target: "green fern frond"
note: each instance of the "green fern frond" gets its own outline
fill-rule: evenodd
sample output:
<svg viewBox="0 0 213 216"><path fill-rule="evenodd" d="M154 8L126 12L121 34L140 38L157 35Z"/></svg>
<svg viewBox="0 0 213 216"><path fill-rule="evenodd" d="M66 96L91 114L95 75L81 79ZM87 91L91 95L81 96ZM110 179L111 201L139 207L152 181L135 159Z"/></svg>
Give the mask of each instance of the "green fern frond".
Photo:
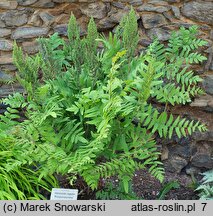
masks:
<svg viewBox="0 0 213 216"><path fill-rule="evenodd" d="M96 52L97 46L98 44L96 40L98 37L98 33L96 25L93 18L91 18L89 23L88 26L88 32L86 38L86 42L88 51L93 52L94 55Z"/></svg>
<svg viewBox="0 0 213 216"><path fill-rule="evenodd" d="M197 191L201 192L199 194L201 200L213 200L213 170L208 170L210 171L207 171L201 174L203 175L203 176L201 185L197 187L196 191Z"/></svg>
<svg viewBox="0 0 213 216"><path fill-rule="evenodd" d="M123 27L122 34L122 41L124 49L127 50L128 54L128 58L132 58L135 54L136 49L138 44L139 38L138 29L138 25L136 16L135 12L133 8L132 7L128 15L124 19L121 23L123 23L122 29Z"/></svg>
<svg viewBox="0 0 213 216"><path fill-rule="evenodd" d="M78 27L76 19L74 15L72 14L69 21L68 28L68 36L70 44L71 44L77 40L79 40L80 36L80 28Z"/></svg>
<svg viewBox="0 0 213 216"><path fill-rule="evenodd" d="M28 91L32 91L31 94L35 89L38 86L39 82L38 78L39 74L39 70L41 65L41 57L39 54L34 57L31 57L27 55L24 55L22 50L21 48L17 46L16 41L14 44L13 55L13 59L14 63L17 68L19 73L16 74L18 80L23 87Z"/></svg>
<svg viewBox="0 0 213 216"><path fill-rule="evenodd" d="M174 132L176 133L179 138L187 135L187 133L191 135L191 134L197 130L201 132L203 132L207 130L206 126L202 124L198 121L195 124L194 121L190 121L185 119L182 119L178 116L175 120L172 114L168 117L167 113L164 112L160 113L155 109L154 110L150 104L147 109L145 114L141 120L143 126L147 127L147 129L151 130L152 133L158 132L161 138L162 137L167 137L171 138Z"/></svg>

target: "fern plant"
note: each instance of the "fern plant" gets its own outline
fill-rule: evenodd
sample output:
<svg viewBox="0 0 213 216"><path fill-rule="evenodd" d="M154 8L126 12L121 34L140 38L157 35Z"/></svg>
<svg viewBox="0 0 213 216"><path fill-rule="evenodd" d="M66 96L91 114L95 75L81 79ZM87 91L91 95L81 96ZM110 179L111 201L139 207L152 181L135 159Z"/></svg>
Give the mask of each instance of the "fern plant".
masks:
<svg viewBox="0 0 213 216"><path fill-rule="evenodd" d="M130 63L131 59L135 56L135 54L139 40L138 26L136 13L135 12L133 8L132 7L128 15L123 17L119 26L117 27L116 32L117 36L121 38L122 43L123 47L127 52L127 57Z"/></svg>
<svg viewBox="0 0 213 216"><path fill-rule="evenodd" d="M207 59L206 57L195 51L198 48L207 44L207 42L203 40L196 37L198 30L196 26L193 26L188 29L181 27L179 32L174 32L172 33L167 46L165 46L157 40L150 46L149 51L151 55L155 56L157 60L164 62L164 66L163 73L164 84L157 88L155 90L152 95L154 97L160 102L174 105L177 104L185 104L191 102L191 98L204 93L204 91L199 87L198 83L203 80L191 70L187 70L190 68L190 64L196 63L200 63Z"/></svg>
<svg viewBox="0 0 213 216"><path fill-rule="evenodd" d="M183 59L175 46L170 46L172 51L155 41L145 53L137 57L134 53L138 37L135 13L132 9L130 13L126 18L127 22L120 25L120 31L115 34L110 33L109 38L99 37L93 18L89 23L87 36L81 39L75 16L71 16L68 28L68 43L57 35L53 35L48 39L40 39L41 51L36 57L25 57L20 48L14 45L14 62L19 70L17 79L25 88L27 96L16 94L2 101L11 107L1 121L12 123L12 130L2 125L2 133L11 136L15 140L13 148L14 157L9 159L10 164L34 164L41 178L45 178L56 173L69 175L71 185L80 174L93 190L97 189L101 178L107 178L117 175L121 182L125 193L129 193L129 185L135 171L139 169L148 169L150 173L162 182L164 178L164 170L162 164L159 160L159 153L156 146L155 136L157 132L161 137L171 137L176 133L179 137L186 136L197 130L206 131L206 126L197 121L192 121L168 114L166 110L162 113L150 103L151 99L156 98L157 101L174 104L187 102L191 96L197 92L199 95L197 84L201 79L188 72L180 70L183 64ZM20 124L13 120L20 109L24 110L24 119ZM179 38L185 42L179 45L179 51L188 43L183 33L188 30L181 29ZM131 22L134 22L132 34L134 40L130 44L127 33L130 28ZM98 42L103 44L104 48L100 53L97 47ZM175 95L171 94L174 85L180 91ZM173 59L169 52L181 57ZM132 45L132 51L125 50ZM170 73L173 66L176 72ZM175 38L171 38L170 45ZM181 89L175 85L182 85ZM196 39L193 44L198 44Z"/></svg>
<svg viewBox="0 0 213 216"><path fill-rule="evenodd" d="M210 171L207 171L201 174L203 175L203 176L201 185L197 187L196 191L199 191L199 195L201 200L213 200L213 170L208 170Z"/></svg>
<svg viewBox="0 0 213 216"><path fill-rule="evenodd" d="M181 186L180 185L178 181L171 181L167 183L163 185L163 186L158 195L157 199L160 200L164 200L167 193L169 192L173 189L177 189Z"/></svg>

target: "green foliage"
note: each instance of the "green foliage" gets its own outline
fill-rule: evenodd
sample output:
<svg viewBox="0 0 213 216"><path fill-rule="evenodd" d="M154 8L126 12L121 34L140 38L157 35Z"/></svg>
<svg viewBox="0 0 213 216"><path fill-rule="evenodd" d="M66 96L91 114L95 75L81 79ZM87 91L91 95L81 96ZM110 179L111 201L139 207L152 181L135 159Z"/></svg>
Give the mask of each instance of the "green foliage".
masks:
<svg viewBox="0 0 213 216"><path fill-rule="evenodd" d="M22 50L18 47L16 43L14 43L13 57L13 61L19 72L20 73L16 74L17 79L21 85L25 88L29 95L29 96L33 96L33 90L34 92L39 83L38 75L41 62L41 58L40 55L36 55L35 57L27 56L29 55L24 55Z"/></svg>
<svg viewBox="0 0 213 216"><path fill-rule="evenodd" d="M197 26L193 26L188 29L188 30L183 27L180 28L179 35L177 32L173 32L169 41L169 42L166 55L171 57L169 57L171 61L175 61L175 58L182 59L184 59L186 63L197 63L201 62L206 59L205 57L198 53L193 51L202 46L207 45L207 42L201 39L197 39L196 37L197 33Z"/></svg>
<svg viewBox="0 0 213 216"><path fill-rule="evenodd" d="M13 134L20 132L19 127L17 122L13 121L13 119L18 117L17 110L15 109L16 105L21 105L22 103L15 105L11 99L10 103L14 108L7 108L8 111L5 114L5 116L0 116L0 171L0 200L16 200L43 199L47 199L41 194L41 190L50 192L51 187L57 187L58 185L56 180L54 176L48 176L39 179L40 173L36 171L37 165L33 163L28 164L30 160L26 161L21 158L16 149L17 143L17 139L14 138ZM22 145L20 150L25 147L23 143ZM18 104L18 100L16 101Z"/></svg>
<svg viewBox="0 0 213 216"><path fill-rule="evenodd" d="M201 192L199 194L201 200L213 200L213 170L208 171L201 174L204 176L202 180L202 184L201 185L197 187L196 191L197 191Z"/></svg>
<svg viewBox="0 0 213 216"><path fill-rule="evenodd" d="M88 26L88 32L86 38L86 43L87 51L86 56L87 54L89 59L88 62L94 62L92 61L96 60L96 55L98 43L96 40L98 37L98 33L96 25L93 18L92 18L89 23Z"/></svg>
<svg viewBox="0 0 213 216"><path fill-rule="evenodd" d="M117 32L116 32L118 37L121 36L123 46L126 51L127 49L127 58L129 58L129 62L135 54L136 49L138 44L139 39L138 26L136 14L133 8L132 7L128 15L123 17L123 18L119 26L118 27Z"/></svg>
<svg viewBox="0 0 213 216"><path fill-rule="evenodd" d="M71 65L78 68L78 70L83 63L83 59L85 48L80 38L80 29L77 23L75 16L72 14L69 21L68 28L68 38L69 40L66 47L65 46L66 58L71 61Z"/></svg>
<svg viewBox="0 0 213 216"><path fill-rule="evenodd" d="M164 63L163 74L164 81L163 85L157 87L154 91L152 95L154 97L160 102L169 103L173 105L178 104L185 104L191 101L191 97L202 94L205 92L199 87L198 83L202 81L202 80L199 76L194 74L193 70L187 71L192 63L200 63L206 59L206 57L197 52L194 52L196 49L207 44L207 42L201 39L196 38L197 32L197 26L193 26L188 29L181 27L179 32L174 32L172 33L167 46L165 46L157 40L150 46L149 51L156 59Z"/></svg>
<svg viewBox="0 0 213 216"><path fill-rule="evenodd" d="M145 126L154 133L157 131L161 138L162 137L167 137L171 138L174 132L175 132L178 137L180 138L184 136L186 138L187 134L191 135L197 128L201 131L205 131L206 127L198 122L197 120L196 124L193 120L191 121L184 119L186 118L181 119L180 117L174 118L174 117L171 113L168 118L168 116L166 112L159 113L156 108L154 110L150 104L142 115L141 119L144 123L143 125Z"/></svg>
<svg viewBox="0 0 213 216"><path fill-rule="evenodd" d="M41 78L43 81L48 80L60 75L63 71L63 65L69 64L68 63L65 58L65 52L61 49L60 48L64 46L65 46L65 44L64 40L59 37L57 33L54 33L49 39L43 38L41 38L37 40L39 42L40 46L40 52L41 62L39 66L39 68L42 72L42 74L40 74Z"/></svg>
<svg viewBox="0 0 213 216"><path fill-rule="evenodd" d="M52 35L49 39L38 39L42 51L35 57L24 56L20 48L15 45L14 52L14 59L19 71L17 76L18 80L25 88L27 97L16 94L2 101L11 106L1 119L0 130L5 137L11 136L14 141L13 146L14 157L8 158L9 164L31 165L35 166L40 179L56 174L69 174L71 184L80 175L93 190L97 189L100 178L106 178L117 175L126 194L129 192L129 184L135 171L139 169L148 169L150 173L162 182L164 177L164 170L159 159L159 153L154 139L157 132L162 137L171 137L175 133L180 137L190 134L196 130L205 131L206 127L201 123L173 116L165 111L161 112L150 103L151 99L156 98L158 102L181 103L189 101L191 96L200 93L196 85L200 80L199 76L194 76L192 72L180 70L184 61L180 58L170 59L168 52L178 56L175 45L171 51L156 41L151 45L146 54L135 56L135 51L138 39L136 13L132 10L120 27L120 33L110 34L108 39L103 36L100 39L93 18L89 23L87 36L82 38L75 18L72 14L68 27L68 41L66 42L56 34ZM19 110L24 110L24 120L20 124L16 121ZM181 50L188 42L184 36L180 36L184 42L179 46ZM98 42L102 43L104 47L103 51L98 51ZM186 30L181 30L180 34L184 35ZM176 95L172 93L172 89L177 90ZM193 28L188 37L190 41ZM10 127L4 124L10 122ZM131 35L126 33L131 30ZM175 39L171 38L170 44ZM201 40L198 44L204 44ZM171 72L175 67L175 72Z"/></svg>
<svg viewBox="0 0 213 216"><path fill-rule="evenodd" d="M118 185L114 185L111 183L107 183L105 187L101 190L96 192L96 199L105 200L139 200L139 199L132 189L131 184L128 184L128 194L125 190L123 186L123 184L119 183Z"/></svg>
<svg viewBox="0 0 213 216"><path fill-rule="evenodd" d="M76 19L74 15L72 14L69 21L68 28L68 36L70 44L70 45L75 44L73 43L77 40L80 40L80 28L78 27Z"/></svg>
<svg viewBox="0 0 213 216"><path fill-rule="evenodd" d="M1 165L0 170L0 200L33 200L46 199L41 193L41 188L46 191L51 192L50 188L53 187L57 187L57 183L53 176L39 180L39 176L38 173L32 170L32 167L28 167L15 168L11 171L9 171ZM6 153L4 152L2 151L2 153Z"/></svg>
<svg viewBox="0 0 213 216"><path fill-rule="evenodd" d="M108 200L140 200L143 198L138 197L133 190L131 185L131 181L128 181L128 190L125 189L123 184L120 181L118 185L116 185L111 182L106 184L103 189L96 192L96 197L97 199ZM165 184L164 184L157 197L157 200L161 200L165 199L166 194L172 190L173 189L177 189L181 186L180 185L177 181L172 181Z"/></svg>
<svg viewBox="0 0 213 216"><path fill-rule="evenodd" d="M166 194L169 192L170 192L170 190L179 188L180 186L180 184L176 181L172 181L170 182L169 182L163 186L158 196L158 200L161 200L165 199Z"/></svg>

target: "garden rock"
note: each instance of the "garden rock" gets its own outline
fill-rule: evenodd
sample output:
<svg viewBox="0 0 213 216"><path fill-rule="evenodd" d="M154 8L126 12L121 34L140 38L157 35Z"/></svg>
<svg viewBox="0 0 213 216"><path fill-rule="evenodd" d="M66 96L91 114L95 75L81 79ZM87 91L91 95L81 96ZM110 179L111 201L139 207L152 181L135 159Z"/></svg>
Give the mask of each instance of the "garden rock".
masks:
<svg viewBox="0 0 213 216"><path fill-rule="evenodd" d="M1 0L0 5L0 9L8 9L12 10L17 8L18 4L16 1L12 1L2 0L4 1Z"/></svg>
<svg viewBox="0 0 213 216"><path fill-rule="evenodd" d="M11 30L11 29L0 28L0 38L6 37L10 35L12 31Z"/></svg>
<svg viewBox="0 0 213 216"><path fill-rule="evenodd" d="M30 9L23 9L25 10L15 11L10 11L4 14L1 19L5 22L6 26L12 27L21 26L27 23L28 21L28 17L30 12L32 12L32 10Z"/></svg>
<svg viewBox="0 0 213 216"><path fill-rule="evenodd" d="M190 157L192 154L192 148L193 150L192 146L189 145L190 142L186 143L188 144L181 144L183 145L179 144L179 143L167 146L169 150L169 155L173 155L178 156L185 159L190 158Z"/></svg>
<svg viewBox="0 0 213 216"><path fill-rule="evenodd" d="M2 18L3 14L0 13L0 28L5 27L6 26L4 22L3 23Z"/></svg>
<svg viewBox="0 0 213 216"><path fill-rule="evenodd" d="M183 168L188 164L187 160L181 157L177 156L172 156L171 159L170 157L166 163L167 170L171 172L180 173Z"/></svg>
<svg viewBox="0 0 213 216"><path fill-rule="evenodd" d="M23 49L26 53L31 54L37 53L39 50L39 44L35 41L31 41L33 42L23 42L22 47L23 45Z"/></svg>
<svg viewBox="0 0 213 216"><path fill-rule="evenodd" d="M0 65L5 65L14 63L13 62L13 61L12 57L8 56L3 56L5 57L0 57Z"/></svg>
<svg viewBox="0 0 213 216"><path fill-rule="evenodd" d="M60 3L72 3L77 1L75 0L53 0L53 2Z"/></svg>
<svg viewBox="0 0 213 216"><path fill-rule="evenodd" d="M154 28L147 30L147 35L152 39L156 38L157 36L158 40L162 41L166 41L170 38L170 34L169 30L166 30L162 28Z"/></svg>
<svg viewBox="0 0 213 216"><path fill-rule="evenodd" d="M42 25L42 21L40 15L40 10L36 10L28 21L28 24L31 25L35 27L35 26L38 27Z"/></svg>
<svg viewBox="0 0 213 216"><path fill-rule="evenodd" d="M167 22L164 16L160 14L143 14L141 15L143 24L146 29L149 29L162 26L163 25L167 24Z"/></svg>
<svg viewBox="0 0 213 216"><path fill-rule="evenodd" d="M213 24L213 6L212 2L202 1L190 1L192 2L185 3L182 9L182 11L183 15L191 19L210 24L210 25Z"/></svg>
<svg viewBox="0 0 213 216"><path fill-rule="evenodd" d="M3 39L0 39L0 50L3 51L11 51L13 48L13 43L11 41Z"/></svg>
<svg viewBox="0 0 213 216"><path fill-rule="evenodd" d="M67 24L69 22L70 16L67 14L62 14L60 15L54 19L54 23L59 24Z"/></svg>
<svg viewBox="0 0 213 216"><path fill-rule="evenodd" d="M68 25L66 24L59 24L61 25L57 25L54 27L54 31L56 34L56 31L59 35L66 36L67 36ZM86 31L82 28L80 28L80 35L82 36L86 35Z"/></svg>
<svg viewBox="0 0 213 216"><path fill-rule="evenodd" d="M6 26L4 22L1 20L0 21L0 28L5 27Z"/></svg>
<svg viewBox="0 0 213 216"><path fill-rule="evenodd" d="M53 8L55 5L54 1L53 3L52 0L40 0L34 4L33 5L34 7L49 8Z"/></svg>
<svg viewBox="0 0 213 216"><path fill-rule="evenodd" d="M209 94L213 95L213 75L206 75L206 77L204 79L203 84L205 91Z"/></svg>
<svg viewBox="0 0 213 216"><path fill-rule="evenodd" d="M7 82L7 81L12 79L12 76L9 74L3 73L5 72L0 71L0 83L3 82Z"/></svg>
<svg viewBox="0 0 213 216"><path fill-rule="evenodd" d="M141 0L130 0L130 2L129 3L133 6L139 6L143 4L143 1Z"/></svg>
<svg viewBox="0 0 213 216"><path fill-rule="evenodd" d="M54 27L54 31L56 34L56 32L60 35L67 36L68 25L66 24L59 24L61 25L57 25Z"/></svg>
<svg viewBox="0 0 213 216"><path fill-rule="evenodd" d="M47 12L41 12L39 15L41 19L43 22L44 26L49 26L54 22L54 18L56 18Z"/></svg>
<svg viewBox="0 0 213 216"><path fill-rule="evenodd" d="M15 67L13 64L3 64L2 66L1 64L1 69L2 71L13 72L17 71L16 65Z"/></svg>
<svg viewBox="0 0 213 216"><path fill-rule="evenodd" d="M198 154L200 153L197 154L193 157L191 162L193 166L203 168L212 169L213 167L213 160L211 155L205 154Z"/></svg>
<svg viewBox="0 0 213 216"><path fill-rule="evenodd" d="M125 11L119 10L121 11L114 11L114 13L110 14L109 19L112 23L119 23L125 15L127 15L129 11Z"/></svg>
<svg viewBox="0 0 213 216"><path fill-rule="evenodd" d="M91 3L88 5L82 6L80 9L82 13L89 17L94 17L92 18L100 19L104 18L107 14L107 8L105 4L101 2L96 2L98 3Z"/></svg>
<svg viewBox="0 0 213 216"><path fill-rule="evenodd" d="M99 30L108 30L114 28L116 24L115 22L111 22L113 21L109 18L107 17L103 19L102 19L98 22L97 27Z"/></svg>
<svg viewBox="0 0 213 216"><path fill-rule="evenodd" d="M190 106L195 107L204 107L211 106L213 99L213 97L210 95L202 95L204 96L197 97L190 105Z"/></svg>
<svg viewBox="0 0 213 216"><path fill-rule="evenodd" d="M119 2L112 2L112 6L116 7L117 8L123 9L127 6L123 3Z"/></svg>
<svg viewBox="0 0 213 216"><path fill-rule="evenodd" d="M209 130L209 131L201 133L200 132L196 132L192 134L192 137L195 141L196 139L196 142L202 141L213 142L213 130Z"/></svg>
<svg viewBox="0 0 213 216"><path fill-rule="evenodd" d="M170 7L168 6L155 6L150 4L147 4L143 5L137 8L137 11L141 12L144 11L156 12L161 13L165 12L170 10Z"/></svg>
<svg viewBox="0 0 213 216"><path fill-rule="evenodd" d="M178 3L182 0L166 0L167 2L172 3Z"/></svg>
<svg viewBox="0 0 213 216"><path fill-rule="evenodd" d="M22 6L28 6L33 4L38 1L36 0L17 0L17 3Z"/></svg>
<svg viewBox="0 0 213 216"><path fill-rule="evenodd" d="M12 39L20 39L33 38L42 36L46 36L48 34L49 30L49 28L45 27L20 27L16 29L12 34Z"/></svg>
<svg viewBox="0 0 213 216"><path fill-rule="evenodd" d="M13 90L10 86L6 85L1 86L0 91L0 98L3 98L8 96L9 95L14 93L15 92L13 91L22 93L24 92L23 88L19 85L17 84L13 84Z"/></svg>
<svg viewBox="0 0 213 216"><path fill-rule="evenodd" d="M171 6L171 8L173 12L175 17L179 19L181 15L180 10L179 8L175 6Z"/></svg>

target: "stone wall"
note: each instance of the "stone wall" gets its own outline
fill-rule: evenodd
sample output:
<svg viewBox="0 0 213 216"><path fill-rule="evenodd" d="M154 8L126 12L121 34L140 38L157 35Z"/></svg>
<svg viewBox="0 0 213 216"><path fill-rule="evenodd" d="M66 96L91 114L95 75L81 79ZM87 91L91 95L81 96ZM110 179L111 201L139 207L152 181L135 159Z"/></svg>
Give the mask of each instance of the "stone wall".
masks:
<svg viewBox="0 0 213 216"><path fill-rule="evenodd" d="M198 133L186 139L180 139L165 140L161 146L162 150L162 158L168 170L176 172L186 171L188 173L201 170L205 168L213 168L213 83L213 63L212 59L213 51L213 32L212 28L213 20L213 0L163 0L127 0L115 1L105 0L101 1L87 0L4 0L0 0L0 97L5 96L14 91L21 91L21 88L15 84L4 85L5 82L10 82L13 78L13 74L16 68L12 65L12 56L13 40L16 40L23 48L26 53L33 54L38 51L38 45L35 40L38 37L51 35L52 33L57 32L61 35L66 36L67 32L67 25L71 12L76 16L78 21L81 26L81 34L86 35L86 26L90 17L93 16L97 24L99 31L106 32L114 29L121 19L129 10L132 5L137 10L140 33L140 49L143 49L150 44L155 35L162 41L168 40L171 31L177 29L181 26L188 27L196 23L200 28L200 36L209 42L207 47L202 50L209 59L203 65L194 67L194 70L204 77L203 86L207 94L194 100L194 102L187 106L171 108L173 113L180 114L192 118L196 118L206 123L210 131L202 135Z"/></svg>

